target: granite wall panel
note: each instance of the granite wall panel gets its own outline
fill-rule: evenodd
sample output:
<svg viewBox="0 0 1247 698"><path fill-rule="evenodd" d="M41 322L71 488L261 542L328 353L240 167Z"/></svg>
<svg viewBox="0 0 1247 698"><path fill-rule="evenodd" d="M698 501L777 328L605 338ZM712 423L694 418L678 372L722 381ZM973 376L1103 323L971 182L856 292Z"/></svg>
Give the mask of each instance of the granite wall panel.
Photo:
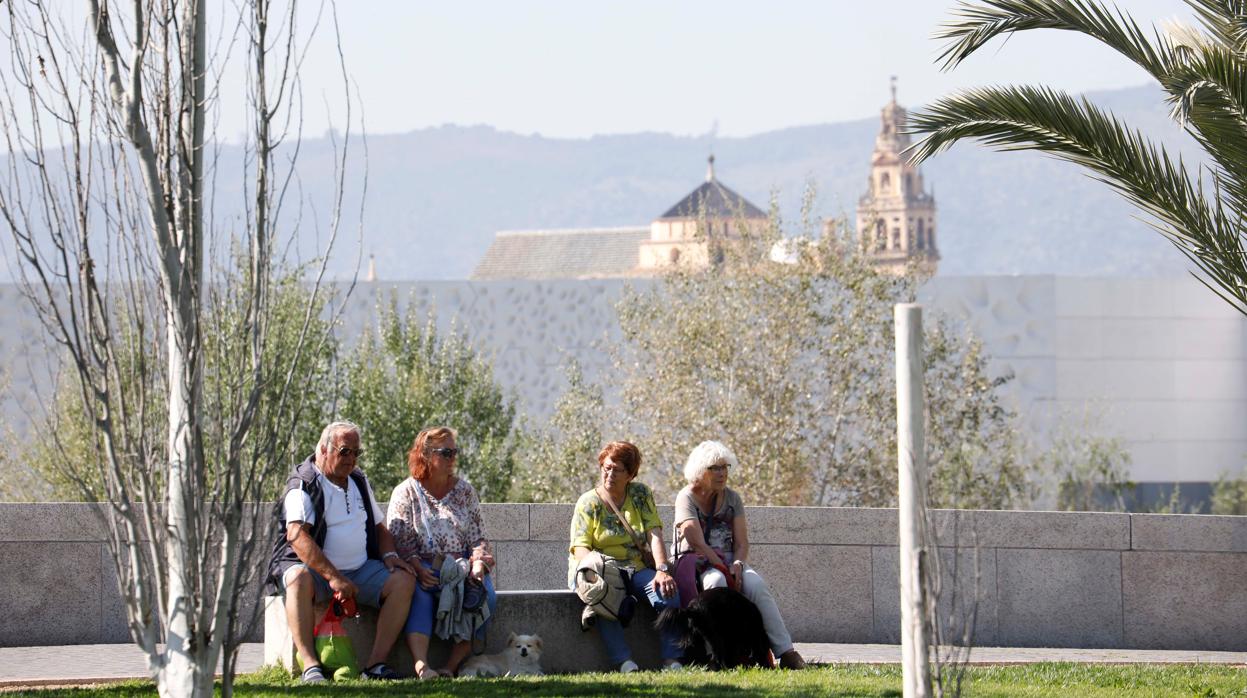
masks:
<svg viewBox="0 0 1247 698"><path fill-rule="evenodd" d="M1036 647L1115 648L1124 646L1122 632L1121 552L1092 550L1010 549L996 550L998 609L998 641L1001 646Z"/></svg>
<svg viewBox="0 0 1247 698"><path fill-rule="evenodd" d="M1247 577L1247 553L1167 552L1128 552L1123 554L1122 567L1123 610L1126 646L1159 649L1211 650L1247 651L1247 596L1244 592L1244 581Z"/></svg>
<svg viewBox="0 0 1247 698"><path fill-rule="evenodd" d="M979 646L994 646L998 644L997 619L996 550L992 548L940 549L941 579L938 607L943 637L960 642L973 621L969 644ZM882 546L873 548L874 632L872 642L892 644L900 644L900 625L899 548Z"/></svg>
<svg viewBox="0 0 1247 698"><path fill-rule="evenodd" d="M0 542L0 588L6 591L0 598L0 646L91 644L110 641L102 636L102 593L101 544L92 542Z"/></svg>

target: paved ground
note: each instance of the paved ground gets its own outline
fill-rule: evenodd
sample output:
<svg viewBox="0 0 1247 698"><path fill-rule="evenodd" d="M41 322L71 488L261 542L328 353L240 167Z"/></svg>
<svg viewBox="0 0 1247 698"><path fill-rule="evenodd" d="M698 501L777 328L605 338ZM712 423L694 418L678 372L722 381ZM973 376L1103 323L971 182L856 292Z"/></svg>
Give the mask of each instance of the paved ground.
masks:
<svg viewBox="0 0 1247 698"><path fill-rule="evenodd" d="M107 645L77 645L69 646L0 648L0 690L21 686L87 684L146 676L145 658L133 645ZM1095 663L1203 663L1247 665L1247 652L1215 652L1193 651L1055 649L1028 648L975 648L969 658L972 664L1011 664L1056 661ZM900 646L894 645L797 644L798 648L807 660L822 663L900 663ZM244 645L240 653L239 668L242 672L253 671L262 664L263 646L257 643Z"/></svg>
<svg viewBox="0 0 1247 698"><path fill-rule="evenodd" d="M130 644L98 644L40 647L0 648L0 690L17 686L85 684L148 677L145 655L135 646ZM263 643L243 644L240 651L239 671L252 672L263 664Z"/></svg>
<svg viewBox="0 0 1247 698"><path fill-rule="evenodd" d="M1081 649L1045 648L1006 648L985 647L972 649L968 663L986 665L1019 664L1056 661L1099 664L1168 663L1247 665L1247 652L1157 650ZM798 644L797 648L807 660L822 663L901 663L900 645L852 644Z"/></svg>

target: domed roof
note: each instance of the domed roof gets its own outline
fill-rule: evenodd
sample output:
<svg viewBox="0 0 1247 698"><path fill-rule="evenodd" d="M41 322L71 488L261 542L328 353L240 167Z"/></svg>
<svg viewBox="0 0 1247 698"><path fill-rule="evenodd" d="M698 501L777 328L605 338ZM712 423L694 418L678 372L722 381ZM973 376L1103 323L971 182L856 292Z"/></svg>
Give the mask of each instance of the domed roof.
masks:
<svg viewBox="0 0 1247 698"><path fill-rule="evenodd" d="M659 219L687 218L698 218L702 216L709 218L734 218L739 216L747 219L758 218L766 218L767 214L740 195L719 182L715 177L713 168L714 156L710 155L706 181L661 215Z"/></svg>

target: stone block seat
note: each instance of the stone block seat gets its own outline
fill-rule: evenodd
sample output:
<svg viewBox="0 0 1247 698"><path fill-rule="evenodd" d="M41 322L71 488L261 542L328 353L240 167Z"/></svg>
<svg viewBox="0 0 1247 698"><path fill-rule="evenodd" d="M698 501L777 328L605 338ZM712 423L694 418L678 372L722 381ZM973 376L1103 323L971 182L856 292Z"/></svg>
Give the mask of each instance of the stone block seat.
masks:
<svg viewBox="0 0 1247 698"><path fill-rule="evenodd" d="M596 631L582 632L579 621L583 605L573 591L567 590L499 590L498 604L486 637L486 654L501 651L510 633L540 635L543 642L542 666L547 673L566 673L592 671L612 671L617 669L608 659ZM297 666L297 658L287 624L282 597L273 596L265 598L264 645L265 663L292 669ZM644 604L639 604L637 615L625 633L633 652L633 659L643 668L658 668L660 664L658 633L653 629L654 611ZM376 610L362 607L360 617L342 621L361 664L370 653L376 626ZM413 661L401 635L388 658L389 665L404 677L413 673ZM430 651L430 659L434 666L444 663L449 644L434 637ZM325 613L325 606L318 606L313 615L318 620Z"/></svg>

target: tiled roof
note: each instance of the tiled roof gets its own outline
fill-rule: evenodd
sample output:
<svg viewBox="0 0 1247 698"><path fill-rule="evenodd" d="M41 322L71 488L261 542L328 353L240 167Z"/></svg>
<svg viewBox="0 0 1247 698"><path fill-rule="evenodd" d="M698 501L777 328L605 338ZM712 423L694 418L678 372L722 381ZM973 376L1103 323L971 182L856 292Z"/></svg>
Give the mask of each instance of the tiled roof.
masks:
<svg viewBox="0 0 1247 698"><path fill-rule="evenodd" d="M711 177L661 216L661 218L698 218L704 214L707 218L733 218L740 216L747 218L765 218L767 214L735 192Z"/></svg>
<svg viewBox="0 0 1247 698"><path fill-rule="evenodd" d="M535 231L500 231L472 274L471 279L510 279L599 278L630 276L635 273L639 260L639 245L651 235L648 226L621 228L571 229Z"/></svg>

